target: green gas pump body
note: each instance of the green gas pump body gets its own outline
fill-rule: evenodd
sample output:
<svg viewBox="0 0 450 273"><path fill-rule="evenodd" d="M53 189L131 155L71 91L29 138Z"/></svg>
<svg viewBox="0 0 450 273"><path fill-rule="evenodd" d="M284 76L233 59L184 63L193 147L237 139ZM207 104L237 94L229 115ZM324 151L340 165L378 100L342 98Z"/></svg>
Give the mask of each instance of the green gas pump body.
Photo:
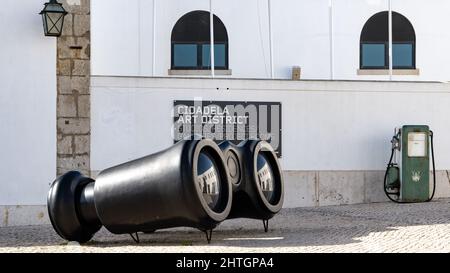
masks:
<svg viewBox="0 0 450 273"><path fill-rule="evenodd" d="M413 126L407 125L402 127L401 136L401 145L404 149L401 149L401 166L400 170L401 174L401 191L400 198L406 202L422 202L429 199L429 176L430 172L429 143L428 138L429 140L430 131L428 126Z"/></svg>
<svg viewBox="0 0 450 273"><path fill-rule="evenodd" d="M393 201L402 203L423 202L430 201L434 195L435 183L434 153L433 149L432 140L433 135L428 125L405 125L396 130L396 134L392 140L392 151L385 177L384 184L385 192L389 199ZM431 152L433 167L433 193L430 198L430 143L431 145ZM396 195L396 200L391 196ZM393 160L397 162L393 164Z"/></svg>

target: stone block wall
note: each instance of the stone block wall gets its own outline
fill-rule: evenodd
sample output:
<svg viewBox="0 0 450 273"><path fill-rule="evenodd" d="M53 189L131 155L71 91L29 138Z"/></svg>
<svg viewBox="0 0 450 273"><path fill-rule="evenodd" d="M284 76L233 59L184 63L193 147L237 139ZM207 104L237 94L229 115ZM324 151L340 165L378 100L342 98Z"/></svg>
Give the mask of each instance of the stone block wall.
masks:
<svg viewBox="0 0 450 273"><path fill-rule="evenodd" d="M64 7L68 13L65 18L62 36L57 39L57 176L70 170L78 170L89 176L90 172L90 83L90 0L60 0Z"/></svg>

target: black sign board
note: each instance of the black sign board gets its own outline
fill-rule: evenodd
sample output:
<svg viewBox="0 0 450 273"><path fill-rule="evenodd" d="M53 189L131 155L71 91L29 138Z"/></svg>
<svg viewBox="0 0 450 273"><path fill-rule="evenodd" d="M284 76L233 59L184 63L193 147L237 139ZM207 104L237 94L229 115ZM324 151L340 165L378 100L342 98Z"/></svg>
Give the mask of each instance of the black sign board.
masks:
<svg viewBox="0 0 450 273"><path fill-rule="evenodd" d="M217 101L195 100L176 100L174 103L173 113L174 123L173 130L174 142L184 139L188 139L195 135L200 135L218 142L225 140L229 140L236 144L247 139L260 139L265 140L270 143L279 157L281 157L282 108L280 102L262 102L240 101Z"/></svg>

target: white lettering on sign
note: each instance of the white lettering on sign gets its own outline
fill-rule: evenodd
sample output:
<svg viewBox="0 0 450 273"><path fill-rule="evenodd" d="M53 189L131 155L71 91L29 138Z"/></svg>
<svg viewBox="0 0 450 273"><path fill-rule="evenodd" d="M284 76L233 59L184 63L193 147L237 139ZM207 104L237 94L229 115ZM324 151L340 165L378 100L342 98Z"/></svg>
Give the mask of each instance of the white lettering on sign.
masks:
<svg viewBox="0 0 450 273"><path fill-rule="evenodd" d="M278 156L281 157L281 124L282 126L281 117L282 111L280 102L218 101L203 101L200 97L193 100L175 101L172 112L173 116L173 121L172 136L175 142L182 140L199 137L203 137L220 142L224 140L229 140L236 144L243 140L252 139L260 139L268 142L273 148Z"/></svg>

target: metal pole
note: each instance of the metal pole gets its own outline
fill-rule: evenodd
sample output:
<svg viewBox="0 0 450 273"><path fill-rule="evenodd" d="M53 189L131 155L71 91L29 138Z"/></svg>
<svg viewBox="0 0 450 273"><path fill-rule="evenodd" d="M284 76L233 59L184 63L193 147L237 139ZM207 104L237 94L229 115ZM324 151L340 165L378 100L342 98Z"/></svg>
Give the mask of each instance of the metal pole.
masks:
<svg viewBox="0 0 450 273"><path fill-rule="evenodd" d="M156 74L155 70L156 66L156 27L156 0L153 0L153 39L152 43L153 41L152 64L152 72L153 78Z"/></svg>
<svg viewBox="0 0 450 273"><path fill-rule="evenodd" d="M388 26L389 40L388 44L389 56L389 80L392 81L393 73L393 65L392 46L392 40L393 42L392 35L392 5L391 0L389 0L389 4L388 21Z"/></svg>
<svg viewBox="0 0 450 273"><path fill-rule="evenodd" d="M334 46L333 27L334 27L333 22L333 0L330 0L329 3L329 29L330 57L330 79L333 80L334 78Z"/></svg>
<svg viewBox="0 0 450 273"><path fill-rule="evenodd" d="M211 71L211 75L214 79L215 75L215 62L214 57L215 59L214 50L214 21L212 5L212 0L209 1L210 7L210 55Z"/></svg>
<svg viewBox="0 0 450 273"><path fill-rule="evenodd" d="M142 12L141 4L141 0L137 1L137 5L138 15L137 13L138 19L137 17L138 25L137 24L138 32L138 44L137 42L138 50L137 48L138 56L138 60L137 58L138 64L138 75L141 76L142 70L142 65L141 60L142 54L141 45L142 37L141 39L142 33L142 26L141 28L142 21L141 10Z"/></svg>
<svg viewBox="0 0 450 273"><path fill-rule="evenodd" d="M274 70L273 51L273 42L272 29L272 25L271 6L271 0L268 0L268 14L269 32L269 38L270 56L270 63L271 75L271 79L274 79Z"/></svg>

